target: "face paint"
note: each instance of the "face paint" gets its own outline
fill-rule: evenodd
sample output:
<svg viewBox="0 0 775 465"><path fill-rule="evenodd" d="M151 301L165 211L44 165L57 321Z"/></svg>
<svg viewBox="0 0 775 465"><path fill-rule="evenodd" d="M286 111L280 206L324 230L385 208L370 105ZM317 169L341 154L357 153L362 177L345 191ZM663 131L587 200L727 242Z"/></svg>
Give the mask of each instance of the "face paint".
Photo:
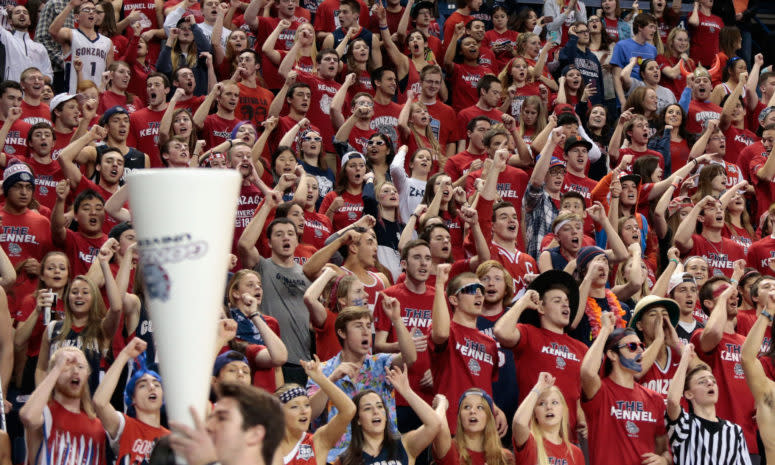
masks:
<svg viewBox="0 0 775 465"><path fill-rule="evenodd" d="M356 306L366 306L367 304L366 300L362 298L358 298L353 300L353 305Z"/></svg>
<svg viewBox="0 0 775 465"><path fill-rule="evenodd" d="M619 356L622 366L630 370L640 373L642 370L642 366L640 362L643 356L640 354L632 358L628 358L621 354Z"/></svg>

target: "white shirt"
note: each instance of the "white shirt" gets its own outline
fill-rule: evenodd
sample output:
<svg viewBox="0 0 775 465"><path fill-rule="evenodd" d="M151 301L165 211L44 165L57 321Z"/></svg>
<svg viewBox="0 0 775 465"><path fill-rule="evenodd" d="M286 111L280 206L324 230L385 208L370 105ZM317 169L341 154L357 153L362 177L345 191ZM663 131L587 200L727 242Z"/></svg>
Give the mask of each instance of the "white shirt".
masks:
<svg viewBox="0 0 775 465"><path fill-rule="evenodd" d="M187 9L180 7L171 11L165 19L163 27L167 36L169 36L169 30L177 25L178 21L182 18ZM213 30L213 26L208 24L205 21L200 23L196 23L200 30L207 38L210 42ZM222 45L225 48L228 42L228 39L232 31L224 27L222 31L221 39Z"/></svg>
<svg viewBox="0 0 775 465"><path fill-rule="evenodd" d="M45 46L38 42L33 41L27 32L19 31L10 32L4 28L0 27L0 41L5 45L6 55L4 74L4 79L9 80L20 81L20 76L23 71L30 67L36 67L45 75L53 78L53 72L51 63Z"/></svg>

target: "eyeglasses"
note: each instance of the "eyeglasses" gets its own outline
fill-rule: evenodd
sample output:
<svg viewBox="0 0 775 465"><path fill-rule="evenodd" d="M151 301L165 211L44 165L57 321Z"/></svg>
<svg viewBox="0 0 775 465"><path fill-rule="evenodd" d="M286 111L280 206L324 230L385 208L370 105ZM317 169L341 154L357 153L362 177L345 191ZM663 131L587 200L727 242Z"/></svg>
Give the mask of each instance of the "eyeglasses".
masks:
<svg viewBox="0 0 775 465"><path fill-rule="evenodd" d="M368 146L375 146L373 145L381 146L385 145L385 141L383 140L369 140L367 143Z"/></svg>
<svg viewBox="0 0 775 465"><path fill-rule="evenodd" d="M478 291L484 294L485 286L478 282L474 282L463 286L456 291L455 291L453 295L463 294L468 295L476 295Z"/></svg>
<svg viewBox="0 0 775 465"><path fill-rule="evenodd" d="M355 105L358 106L359 106L371 108L374 106L374 103L369 101L363 101L365 102L360 102Z"/></svg>
<svg viewBox="0 0 775 465"><path fill-rule="evenodd" d="M322 141L322 138L318 136L312 137L314 136L306 136L301 140L306 141L314 141L318 142Z"/></svg>
<svg viewBox="0 0 775 465"><path fill-rule="evenodd" d="M578 34L587 34L591 31L587 30L576 30L575 32Z"/></svg>
<svg viewBox="0 0 775 465"><path fill-rule="evenodd" d="M601 22L601 20L600 18L592 18L588 20L588 23L599 22L597 23Z"/></svg>
<svg viewBox="0 0 775 465"><path fill-rule="evenodd" d="M95 8L83 8L79 10L79 13L85 13L90 14L88 13L93 13L95 12Z"/></svg>
<svg viewBox="0 0 775 465"><path fill-rule="evenodd" d="M645 343L641 342L629 342L631 343L626 343L620 344L616 347L620 349L622 348L626 348L630 351L632 352L636 352L639 347L642 351L646 349Z"/></svg>
<svg viewBox="0 0 775 465"><path fill-rule="evenodd" d="M185 31L189 32L193 30L192 29L189 25L189 27L180 27L177 29L181 32Z"/></svg>

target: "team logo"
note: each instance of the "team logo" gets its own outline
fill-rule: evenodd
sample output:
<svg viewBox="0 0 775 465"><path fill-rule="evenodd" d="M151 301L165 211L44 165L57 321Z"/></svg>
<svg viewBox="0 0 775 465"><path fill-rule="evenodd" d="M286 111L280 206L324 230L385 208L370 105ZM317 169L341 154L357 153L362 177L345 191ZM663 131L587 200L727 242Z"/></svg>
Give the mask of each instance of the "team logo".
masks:
<svg viewBox="0 0 775 465"><path fill-rule="evenodd" d="M44 196L48 194L49 192L48 188L45 186L40 185L39 190L40 194Z"/></svg>
<svg viewBox="0 0 775 465"><path fill-rule="evenodd" d="M10 243L8 247L9 254L15 256L16 256L20 255L22 251L22 247L19 244L15 243Z"/></svg>
<svg viewBox="0 0 775 465"><path fill-rule="evenodd" d="M639 428L635 423L631 421L627 421L625 425L626 430L630 436L634 436L638 434L639 432Z"/></svg>
<svg viewBox="0 0 775 465"><path fill-rule="evenodd" d="M311 446L307 444L301 444L299 448L299 451L297 455L297 458L301 460L308 460L313 457L314 457L314 452Z"/></svg>
<svg viewBox="0 0 775 465"><path fill-rule="evenodd" d="M356 220L357 218L357 213L355 212L348 212L348 220Z"/></svg>
<svg viewBox="0 0 775 465"><path fill-rule="evenodd" d="M476 360L472 358L472 359L469 360L468 364L468 368L471 373L476 376L478 376L481 371L481 368L479 364Z"/></svg>
<svg viewBox="0 0 775 465"><path fill-rule="evenodd" d="M5 152L8 154L15 154L15 149L10 145L6 145L5 148Z"/></svg>
<svg viewBox="0 0 775 465"><path fill-rule="evenodd" d="M315 237L319 238L323 236L322 231L315 229L314 232Z"/></svg>
<svg viewBox="0 0 775 465"><path fill-rule="evenodd" d="M742 367L741 363L737 362L739 363L735 363L734 368L734 373L736 377L743 377L744 375L743 367Z"/></svg>
<svg viewBox="0 0 775 465"><path fill-rule="evenodd" d="M325 94L321 96L320 104L320 108L323 113L327 115L330 114L330 106L332 99L329 95Z"/></svg>
<svg viewBox="0 0 775 465"><path fill-rule="evenodd" d="M150 298L165 301L169 300L170 290L170 278L166 271L161 265L152 263L144 263L142 267L145 279L146 292L147 292Z"/></svg>
<svg viewBox="0 0 775 465"><path fill-rule="evenodd" d="M556 359L556 368L563 370L564 370L566 366L566 362L564 358L559 356L557 356Z"/></svg>

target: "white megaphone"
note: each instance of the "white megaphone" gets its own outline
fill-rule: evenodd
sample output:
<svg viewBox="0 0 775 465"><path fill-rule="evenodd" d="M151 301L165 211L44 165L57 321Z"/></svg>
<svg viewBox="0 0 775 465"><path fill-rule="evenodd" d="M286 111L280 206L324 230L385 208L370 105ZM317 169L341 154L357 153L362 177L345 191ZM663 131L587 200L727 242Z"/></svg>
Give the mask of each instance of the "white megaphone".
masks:
<svg viewBox="0 0 775 465"><path fill-rule="evenodd" d="M165 169L140 169L127 176L133 221L145 284L145 296L154 329L154 339L164 386L166 408L170 420L194 426L188 407L194 406L201 419L206 416L212 370L215 357L218 319L224 296L241 177L236 170L196 169Z"/></svg>

